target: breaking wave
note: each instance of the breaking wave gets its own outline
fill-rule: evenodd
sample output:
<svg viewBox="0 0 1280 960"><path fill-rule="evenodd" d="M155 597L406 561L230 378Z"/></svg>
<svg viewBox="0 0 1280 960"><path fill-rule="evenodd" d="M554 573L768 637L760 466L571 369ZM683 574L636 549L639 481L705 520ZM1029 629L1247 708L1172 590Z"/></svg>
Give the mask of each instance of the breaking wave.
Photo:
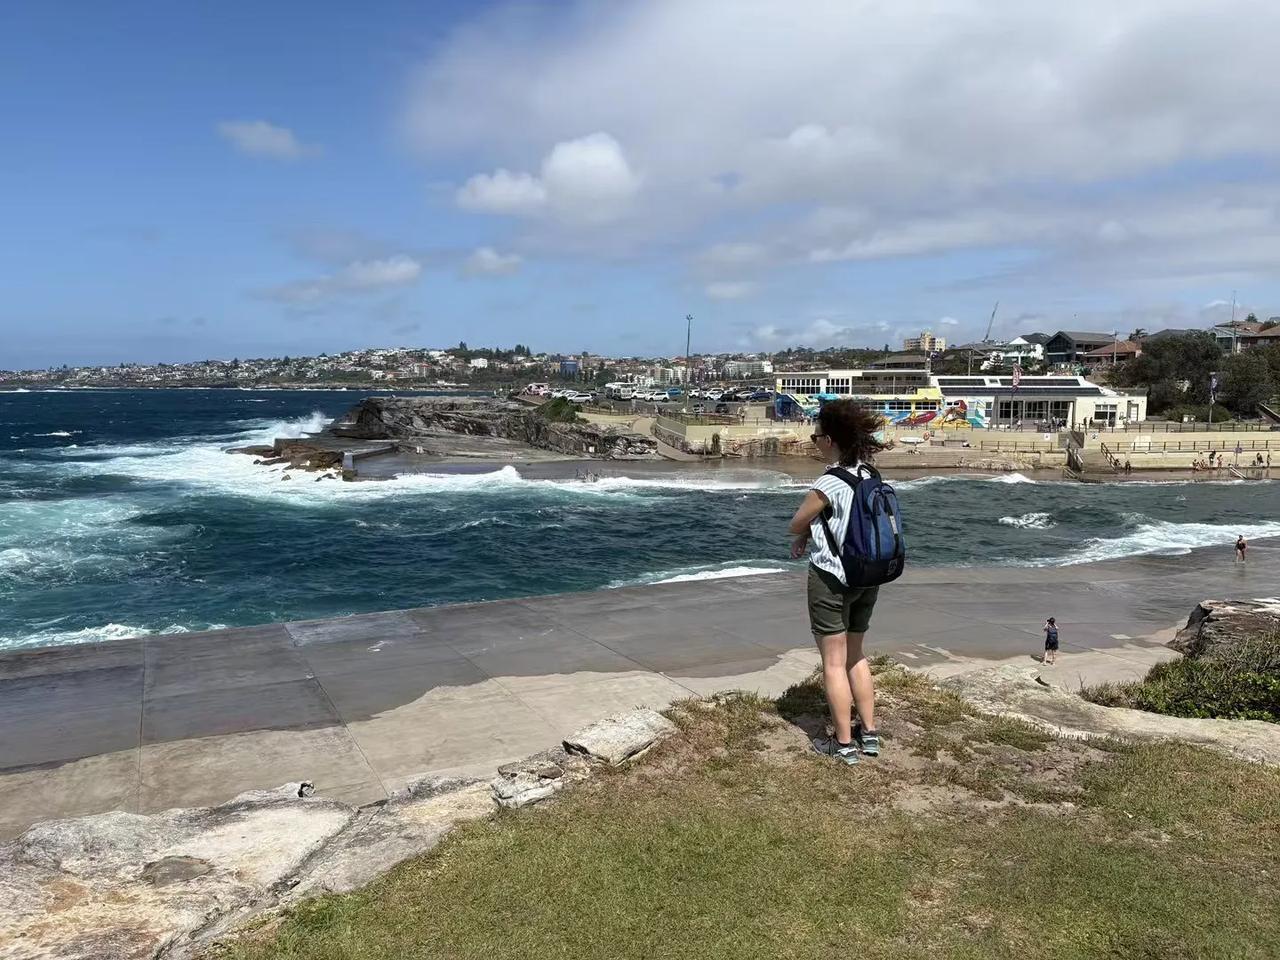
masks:
<svg viewBox="0 0 1280 960"><path fill-rule="evenodd" d="M1122 537L1110 538L1093 538L1086 540L1082 549L1066 557L1030 564L1034 566L1072 565L1142 555L1178 555L1190 553L1194 548L1220 546L1226 551L1230 551L1238 534L1250 539L1280 537L1280 522L1226 525L1202 523L1179 523L1141 518L1144 522L1134 531Z"/></svg>
<svg viewBox="0 0 1280 960"><path fill-rule="evenodd" d="M1006 516L999 518L999 523L1003 525L1027 529L1048 529L1056 525L1051 514L1044 512L1034 512L1015 517Z"/></svg>

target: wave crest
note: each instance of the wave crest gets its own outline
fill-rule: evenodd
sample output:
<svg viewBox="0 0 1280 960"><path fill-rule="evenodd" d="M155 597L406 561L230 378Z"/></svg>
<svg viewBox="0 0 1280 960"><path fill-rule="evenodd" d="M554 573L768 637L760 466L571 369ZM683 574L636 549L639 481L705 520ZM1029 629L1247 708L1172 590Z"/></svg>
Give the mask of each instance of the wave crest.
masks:
<svg viewBox="0 0 1280 960"><path fill-rule="evenodd" d="M1044 512L1034 512L1015 517L1001 517L998 522L1003 525L1026 529L1048 529L1056 525L1051 514Z"/></svg>

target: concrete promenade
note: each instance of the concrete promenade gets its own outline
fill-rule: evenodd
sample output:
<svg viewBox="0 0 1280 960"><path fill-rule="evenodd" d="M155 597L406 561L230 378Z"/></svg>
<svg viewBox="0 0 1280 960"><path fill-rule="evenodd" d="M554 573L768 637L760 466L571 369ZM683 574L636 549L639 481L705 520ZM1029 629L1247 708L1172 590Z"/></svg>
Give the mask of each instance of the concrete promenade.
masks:
<svg viewBox="0 0 1280 960"><path fill-rule="evenodd" d="M661 707L681 698L737 687L775 694L810 673L818 662L806 629L802 574L790 573L728 580L693 582L405 611L17 652L0 657L0 837L12 836L33 821L119 809L140 812L221 802L244 790L310 779L319 792L355 803L374 801L423 774L491 774L495 766L545 748L586 723L641 705ZM1256 544L1247 567L1232 565L1230 545L1186 556L1137 558L1061 568L912 568L901 581L883 589L869 638L870 650L946 672L965 659L1029 658L1040 650L1042 620L1054 614L1062 625L1063 655L1054 675L1063 683L1140 674L1168 653L1158 643L1205 596L1273 596L1280 563L1280 546Z"/></svg>

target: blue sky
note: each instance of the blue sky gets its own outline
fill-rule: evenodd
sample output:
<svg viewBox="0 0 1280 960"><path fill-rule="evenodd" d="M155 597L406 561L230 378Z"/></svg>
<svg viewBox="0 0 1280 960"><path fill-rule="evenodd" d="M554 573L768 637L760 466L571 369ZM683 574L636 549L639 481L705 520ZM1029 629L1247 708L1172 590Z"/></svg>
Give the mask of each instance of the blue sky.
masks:
<svg viewBox="0 0 1280 960"><path fill-rule="evenodd" d="M12 3L0 7L0 333L0 367L310 353L373 345L474 343L622 354L682 352L684 314L695 314L695 350L763 350L800 343L881 345L928 326L958 342L979 337L998 298L997 335L1036 329L1204 326L1225 316L1234 289L1244 312L1280 313L1279 85L1266 82L1280 16L1272 4L1145 1L1056 5L991 0L898 8L816 0L799 19L791 5L740 0L655 0L646 4Z"/></svg>

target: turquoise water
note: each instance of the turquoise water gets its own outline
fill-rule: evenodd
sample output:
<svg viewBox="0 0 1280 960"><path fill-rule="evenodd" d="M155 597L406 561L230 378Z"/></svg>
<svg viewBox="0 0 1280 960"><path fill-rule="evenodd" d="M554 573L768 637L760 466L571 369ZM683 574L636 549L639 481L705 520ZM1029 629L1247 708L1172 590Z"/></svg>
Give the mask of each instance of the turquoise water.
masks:
<svg viewBox="0 0 1280 960"><path fill-rule="evenodd" d="M706 473L670 471L652 475L609 475L599 483L524 478L510 467L478 475L417 475L375 483L314 482L305 474L289 482L225 447L318 429L366 394L341 391L103 391L0 392L0 648L348 614L356 612L787 568L785 525L805 486L780 471L743 467ZM1251 537L1280 535L1280 495L1275 484L1175 483L1086 486L1011 475L986 479L930 478L899 483L912 564L1059 564L1231 542L1238 532Z"/></svg>

